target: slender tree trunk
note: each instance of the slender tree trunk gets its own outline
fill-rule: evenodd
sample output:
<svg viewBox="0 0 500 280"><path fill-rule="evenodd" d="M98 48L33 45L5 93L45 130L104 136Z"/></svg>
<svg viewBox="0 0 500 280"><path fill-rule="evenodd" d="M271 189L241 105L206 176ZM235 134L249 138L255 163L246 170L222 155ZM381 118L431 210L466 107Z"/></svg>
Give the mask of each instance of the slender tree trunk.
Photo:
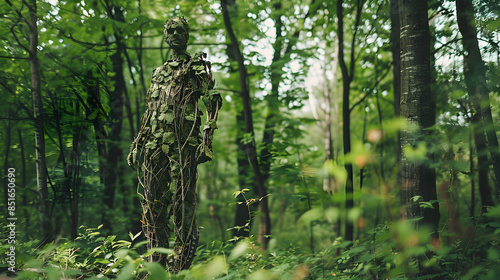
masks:
<svg viewBox="0 0 500 280"><path fill-rule="evenodd" d="M246 204L245 198L254 198L257 192L257 187L255 181L255 177L250 174L251 168L248 158L248 150L247 145L243 142L246 129L245 128L245 121L244 110L237 105L236 114L236 125L238 129L236 140L236 144L238 148L237 156L238 178L240 189L244 189L251 185L251 191L245 193L245 197L240 194L237 198L236 210L234 223L233 236L242 237L249 237L253 222L253 218L252 217L258 209L258 204L254 203L250 205ZM228 8L228 15L230 18L236 16L237 11L237 7L234 0L229 0L227 4ZM230 60L237 62L239 58L237 52L233 50L234 46L232 44L227 47L226 52ZM231 73L239 72L239 68L230 68Z"/></svg>
<svg viewBox="0 0 500 280"><path fill-rule="evenodd" d="M97 152L98 159L99 165L99 174L101 186L105 184L106 164L105 165L106 151L105 141L106 139L106 132L104 126L104 118L103 109L100 97L100 92L99 79L93 76L92 72L88 72L86 77L86 81L87 81L85 85L87 94L87 101L86 99L87 106L85 106L85 113L86 117L92 124L94 129ZM89 118L93 115L92 119Z"/></svg>
<svg viewBox="0 0 500 280"><path fill-rule="evenodd" d="M391 44L393 67L393 84L394 106L396 118L400 116L401 85L401 63L400 54L401 50L400 45L400 30L399 9L399 5L398 0L390 0L391 27ZM398 167L401 160L401 149L400 136L398 131L396 151L397 156L396 161ZM402 177L401 176L397 176L398 180Z"/></svg>
<svg viewBox="0 0 500 280"><path fill-rule="evenodd" d="M114 209L115 197L116 190L123 172L119 165L123 160L122 148L120 147L122 126L123 121L124 95L126 88L123 71L124 63L122 55L124 46L121 41L121 37L120 30L115 30L115 36L116 40L115 44L116 48L115 54L111 55L111 60L113 67L113 71L115 75L113 78L114 84L114 88L110 93L110 131L108 135L105 178L104 201L106 209L103 213L103 223L105 228L111 229L111 221L107 211ZM120 22L124 22L124 17L123 12L120 8L115 6L111 14L113 20Z"/></svg>
<svg viewBox="0 0 500 280"><path fill-rule="evenodd" d="M427 129L434 125L435 119L433 100L430 87L431 68L430 63L430 37L427 13L427 2L418 0L399 0L401 28L401 89L401 116L411 124L417 127L417 130L402 130L401 135L401 142L402 150L424 144L430 134ZM434 208L421 208L418 202L423 201L428 202L437 200L436 187L436 177L435 170L422 160L411 159L403 152L401 156L401 179L402 185L401 196L402 212L405 219L423 218L413 224L417 228L424 225L429 226L436 239L439 220L439 207L437 203L433 203ZM427 153L427 159L432 161L432 155ZM415 196L422 197L417 201L413 201Z"/></svg>
<svg viewBox="0 0 500 280"><path fill-rule="evenodd" d="M391 45L393 64L393 80L394 102L395 113L398 117L400 113L401 77L401 71L400 48L400 30L399 9L399 5L398 0L390 0L391 27Z"/></svg>
<svg viewBox="0 0 500 280"><path fill-rule="evenodd" d="M251 135L252 139L246 146L248 153L248 159L252 168L254 175L257 188L255 193L262 199L259 203L259 209L261 213L259 227L258 241L262 243L266 248L268 243L271 232L271 223L269 214L267 192L264 184L264 180L257 157L257 153L255 145L255 136L253 126L253 122L251 106L251 102L248 83L247 82L248 76L243 56L240 50L239 44L233 30L228 11L228 0L221 0L222 13L225 25L233 52L237 58L238 66L240 77L240 90L243 106L245 128L245 132Z"/></svg>
<svg viewBox="0 0 500 280"><path fill-rule="evenodd" d="M70 229L70 234L72 241L78 237L79 217L78 207L79 187L80 184L79 171L80 162L79 133L77 130L73 135L73 139L72 143L73 145L73 149L71 153L71 158L70 169L69 174L73 176L70 178L71 186L69 194L70 216L71 218Z"/></svg>
<svg viewBox="0 0 500 280"><path fill-rule="evenodd" d="M73 172L74 170L71 165L67 163L65 149L65 144L63 138L61 123L61 118L59 109L57 105L58 103L57 96L50 91L47 92L50 98L54 115L54 120L56 128L58 144L60 149L59 158L58 162L62 163L62 168L64 177L62 185L64 189L63 190L65 194L61 202L62 203L66 202L65 197L69 203L70 217L70 226L71 238L72 240L76 239L77 235L77 225L73 225L74 214L73 209L73 204L72 193L75 187L73 180ZM64 213L67 210L63 208ZM75 144L73 141L73 145Z"/></svg>
<svg viewBox="0 0 500 280"><path fill-rule="evenodd" d="M471 186L471 201L470 212L470 216L472 219L475 215L475 206L476 202L475 193L475 179L474 156L472 140L472 137L473 131L469 132L469 166L470 170L469 175Z"/></svg>
<svg viewBox="0 0 500 280"><path fill-rule="evenodd" d="M42 95L41 88L40 67L37 52L38 43L37 10L37 4L36 0L31 0L29 4L30 20L28 25L29 29L29 56L31 75L31 90L33 102L35 141L37 189L39 204L39 211L41 226L41 233L46 243L50 240L52 232L52 228L47 185L47 168L45 154L45 147L44 128Z"/></svg>
<svg viewBox="0 0 500 280"><path fill-rule="evenodd" d="M329 85L326 73L326 64L325 67L325 71L324 76L325 82L323 92L325 111L324 125L325 127L324 132L324 136L325 162L329 161L333 161L335 157L335 153L333 147L333 140L334 134L332 131L332 125L336 125L338 123L337 118L338 111L338 107L332 107L332 102L337 106L337 102L333 95L332 91L334 90L336 81L338 65L338 56L334 56L332 63L332 74L333 78L332 85ZM325 191L338 192L338 187L335 182L335 178L331 174L327 174L323 181L323 190ZM338 39L335 39L334 44L334 53L338 53L339 48ZM332 122L332 118L334 119Z"/></svg>
<svg viewBox="0 0 500 280"><path fill-rule="evenodd" d="M270 95L266 96L268 108L265 124L262 145L263 143L263 148L260 154L260 159L262 167L262 172L265 181L269 178L270 168L272 160L272 155L270 151L270 147L274 139L275 129L278 122L279 112L279 89L282 73L280 61L282 58L281 54L283 50L283 39L282 32L283 24L281 18L281 10L282 6L280 2L273 4L273 10L275 14L275 18L276 38L274 46L273 44L274 52L271 67L271 90Z"/></svg>
<svg viewBox="0 0 500 280"><path fill-rule="evenodd" d="M479 193L481 201L481 213L485 213L488 206L494 206L494 204L489 183L489 175L488 177L489 168L487 152L487 148L483 129L481 126L481 111L479 111L473 116L472 120L474 140L475 143L478 162L477 167L478 185Z"/></svg>
<svg viewBox="0 0 500 280"><path fill-rule="evenodd" d="M28 205L28 199L27 195L28 193L26 189L27 186L26 181L26 161L24 145L24 141L23 141L21 129L18 129L19 147L20 151L21 163L21 182L23 191L22 192L22 205ZM31 220L30 216L28 212L28 207L23 207L24 223L24 229L26 234L26 238L30 239L31 235L29 229L31 224Z"/></svg>
<svg viewBox="0 0 500 280"><path fill-rule="evenodd" d="M11 127L12 127L10 118L11 116L11 112L9 112L9 118L7 121L7 126L4 131L5 135L5 146L4 157L5 155L4 162L4 166L3 174L8 174L8 170L13 166L9 166L9 157L11 145L12 136L11 135ZM4 181L4 185L3 189L4 189L5 216L8 217L9 212L7 208L9 195L8 188L8 184L9 182L6 178Z"/></svg>
<svg viewBox="0 0 500 280"><path fill-rule="evenodd" d="M236 142L238 149L237 157L238 177L239 186L242 190L246 186L251 186L254 191L256 189L254 177L252 177L249 173L251 169L248 159L248 151L243 141L243 137L245 132L244 127L244 120L243 111L238 110L236 117L236 123L239 130L236 138ZM244 197L240 195L237 199L236 211L233 234L234 236L243 237L249 237L251 226L253 222L252 215L257 209L257 204L246 205L246 202ZM246 197L253 197L255 194L252 190L251 193L246 192Z"/></svg>
<svg viewBox="0 0 500 280"><path fill-rule="evenodd" d="M355 45L358 26L361 18L362 8L364 4L364 0L358 0L357 5L355 22L353 36L351 43L350 62L349 70L344 57L344 33L343 10L343 0L337 0L337 7L338 33L338 41L339 47L338 56L342 75L343 87L342 109L343 125L343 143L344 155L351 153L350 110L350 104L349 100L350 94L350 85L354 77L355 63ZM345 166L347 173L346 185L345 189L346 197L345 203L346 211L345 239L351 241L353 240L353 222L348 218L348 214L354 205L353 196L353 183L354 179L352 163L346 161Z"/></svg>
<svg viewBox="0 0 500 280"><path fill-rule="evenodd" d="M465 80L470 98L474 109L480 117L478 121L482 124L475 127L479 131L473 135L476 137L483 137L486 132L486 148L489 150L495 176L497 198L500 199L500 161L499 146L491 111L489 96L489 90L487 85L486 76L487 68L482 59L479 47L474 19L474 9L472 4L472 0L456 0L457 20L460 31L462 35L462 41L464 49L464 70ZM478 148L478 155L481 155L483 151ZM478 141L483 141L476 138L476 146ZM487 168L487 164L482 168Z"/></svg>

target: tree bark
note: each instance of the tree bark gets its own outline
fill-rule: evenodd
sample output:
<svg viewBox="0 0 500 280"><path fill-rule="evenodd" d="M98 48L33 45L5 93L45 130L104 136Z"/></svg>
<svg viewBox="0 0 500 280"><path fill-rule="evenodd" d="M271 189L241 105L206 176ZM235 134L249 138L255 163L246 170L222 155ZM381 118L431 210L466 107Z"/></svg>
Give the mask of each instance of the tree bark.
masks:
<svg viewBox="0 0 500 280"><path fill-rule="evenodd" d="M398 117L400 113L401 77L401 71L400 48L400 30L399 9L399 5L398 0L390 0L391 27L391 44L393 68L393 80L394 102L395 113Z"/></svg>
<svg viewBox="0 0 500 280"><path fill-rule="evenodd" d="M36 162L36 176L39 205L39 213L40 217L42 238L47 242L51 239L52 228L47 185L47 168L45 154L45 144L42 95L41 88L40 66L37 51L38 44L37 9L37 4L36 0L31 0L29 4L30 19L28 24L29 30L29 56L31 75L31 90L33 103L34 123L35 144Z"/></svg>
<svg viewBox="0 0 500 280"><path fill-rule="evenodd" d="M399 5L400 10L401 31L400 35L401 41L401 117L407 120L409 124L415 126L417 131L406 129L402 131L400 140L402 149L401 160L401 181L402 185L401 200L403 218L410 219L422 217L422 219L413 223L415 229L425 225L430 228L435 238L437 238L437 229L440 215L437 201L436 186L436 177L435 170L429 167L429 163L424 160L417 160L409 158L404 152L405 148L416 147L420 144L425 144L430 133L427 129L433 126L435 122L434 106L430 86L431 69L430 64L430 36L427 13L427 2L418 0L400 0ZM433 208L424 208L420 207L419 201L432 202ZM427 161L432 161L432 154L426 154ZM417 201L413 201L416 196L422 197Z"/></svg>
<svg viewBox="0 0 500 280"><path fill-rule="evenodd" d="M500 161L499 146L491 111L489 96L489 91L486 79L486 74L487 68L482 59L479 47L474 19L474 9L472 4L472 0L456 0L457 20L460 31L462 35L462 41L464 49L464 72L465 80L469 95L475 112L480 117L475 128L478 132L474 133L475 137L484 137L486 133L486 147L489 151L494 171L496 186L497 198L500 199ZM487 168L489 164L483 166L481 161L479 167L480 169ZM478 147L478 155L482 155L483 151ZM483 140L476 139L476 147L478 142L482 142Z"/></svg>
<svg viewBox="0 0 500 280"><path fill-rule="evenodd" d="M338 55L342 76L343 86L342 110L343 124L343 143L344 155L351 153L350 110L350 105L349 101L350 93L350 84L354 78L355 62L355 45L358 26L361 18L362 8L364 4L364 0L358 0L357 5L353 37L351 42L350 63L349 70L344 57L344 37L343 6L343 0L337 0L337 7L338 33L338 42L339 46ZM348 218L348 214L354 205L353 196L353 183L354 179L353 172L353 167L351 162L346 162L345 167L347 175L345 191L346 195L345 203L346 211L345 239L351 241L353 240L353 222Z"/></svg>
<svg viewBox="0 0 500 280"><path fill-rule="evenodd" d="M258 161L254 135L253 122L250 96L248 82L247 84L248 76L243 56L240 49L239 44L233 30L228 11L228 0L221 0L221 4L224 23L230 40L230 44L237 60L240 77L240 94L242 99L245 128L245 133L251 135L252 139L245 145L248 152L248 159L252 168L254 175L257 188L256 188L255 192L261 199L259 203L259 209L261 213L259 225L258 241L266 248L269 241L269 236L271 233L271 224L268 205L267 191L264 182L264 178L261 172L261 168Z"/></svg>
<svg viewBox="0 0 500 280"><path fill-rule="evenodd" d="M239 186L242 189L248 186L252 186L252 189L256 190L255 182L254 178L249 173L251 169L248 159L248 151L245 144L243 142L245 130L244 129L244 120L243 111L238 110L236 117L236 123L239 131L236 138L236 142L238 149L237 157L238 177ZM234 224L233 235L239 237L249 237L250 231L252 227L252 215L257 209L257 204L246 205L245 198L241 195L237 197L236 212ZM255 195L254 191L245 194L251 197Z"/></svg>
<svg viewBox="0 0 500 280"><path fill-rule="evenodd" d="M393 86L394 106L396 118L400 116L401 85L401 63L400 54L401 50L400 45L400 30L399 9L399 5L398 0L390 0L391 27L391 48L392 52L393 72ZM401 149L400 136L398 131L396 151L397 156L396 161L397 165L399 166L401 159ZM398 180L402 177L401 176L397 176Z"/></svg>
<svg viewBox="0 0 500 280"><path fill-rule="evenodd" d="M124 46L121 41L122 37L119 30L115 30L116 46L116 51L111 56L112 67L115 74L113 78L114 84L114 88L110 93L110 114L109 112L110 131L108 135L107 147L105 180L104 199L104 203L106 209L103 213L102 222L107 229L111 229L111 225L110 218L107 214L108 211L114 209L115 195L118 184L123 172L119 165L123 160L122 148L120 146L123 118L125 83L123 71L124 67L124 63L122 55ZM123 12L119 7L113 6L112 11L108 11L109 16L114 20L120 22L124 22L124 17Z"/></svg>
<svg viewBox="0 0 500 280"><path fill-rule="evenodd" d="M18 129L19 147L20 151L21 169L21 183L23 187L22 198L22 205L28 205L28 192L26 189L27 185L26 184L26 161L24 145L21 129ZM29 231L29 230L31 223L31 218L28 212L28 207L23 207L24 223L24 229L26 234L26 238L30 239L31 235Z"/></svg>
<svg viewBox="0 0 500 280"><path fill-rule="evenodd" d="M11 166L9 166L9 157L11 145L12 136L11 133L11 127L12 127L10 118L11 116L11 112L9 112L9 118L7 121L7 125L5 131L5 146L4 157L5 155L4 162L4 173L2 174L6 174L10 173L8 171ZM8 187L9 181L5 178L3 187L4 193L5 217L6 217L10 216L8 215L9 211L7 205L9 205L8 202L9 196Z"/></svg>
<svg viewBox="0 0 500 280"><path fill-rule="evenodd" d="M486 208L490 206L494 206L494 204L489 183L489 178L488 174L489 168L487 152L487 148L485 139L484 130L480 125L481 121L481 111L479 111L473 116L472 120L474 140L476 147L477 158L478 162L477 166L478 186L479 193L481 202L481 213L486 212Z"/></svg>

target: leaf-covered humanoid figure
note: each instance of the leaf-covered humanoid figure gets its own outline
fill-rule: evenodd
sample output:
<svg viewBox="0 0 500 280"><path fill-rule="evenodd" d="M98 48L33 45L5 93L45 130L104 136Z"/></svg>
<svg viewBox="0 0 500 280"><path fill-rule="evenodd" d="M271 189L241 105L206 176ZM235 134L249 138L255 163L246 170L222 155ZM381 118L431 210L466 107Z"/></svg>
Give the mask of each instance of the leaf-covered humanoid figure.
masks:
<svg viewBox="0 0 500 280"><path fill-rule="evenodd" d="M147 236L148 249L158 247L169 248L169 237L174 234L173 254L168 256L159 252L150 255L148 260L161 263L174 272L189 268L194 257L199 237L195 216L197 201L196 187L197 175L197 165L212 159L212 139L222 99L219 93L213 90L214 84L212 78L210 62L205 60L206 54L202 53L191 57L186 51L189 34L188 22L182 17L173 17L166 22L164 28L164 39L171 49L171 59L153 71L151 84L147 94L147 107L142 119L142 125L138 134L132 144L127 160L129 165L136 168L139 179L138 193L142 195L143 223L143 233ZM198 105L200 97L206 108L206 120L201 133L200 129L202 113Z"/></svg>

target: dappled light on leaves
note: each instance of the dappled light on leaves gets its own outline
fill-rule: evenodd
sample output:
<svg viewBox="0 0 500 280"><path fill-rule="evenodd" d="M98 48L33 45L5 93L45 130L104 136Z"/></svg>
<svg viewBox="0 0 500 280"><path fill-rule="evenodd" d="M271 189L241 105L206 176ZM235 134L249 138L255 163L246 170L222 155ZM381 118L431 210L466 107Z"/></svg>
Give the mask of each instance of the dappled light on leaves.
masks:
<svg viewBox="0 0 500 280"><path fill-rule="evenodd" d="M3 223L0 231L2 276L22 279L408 279L497 279L500 274L500 160L498 121L500 115L499 18L498 0L424 1L420 0L256 1L230 0L103 1L7 0L0 7L0 45L0 145L3 195L1 200ZM189 34L182 20L166 26L164 21L175 16L189 21Z"/></svg>

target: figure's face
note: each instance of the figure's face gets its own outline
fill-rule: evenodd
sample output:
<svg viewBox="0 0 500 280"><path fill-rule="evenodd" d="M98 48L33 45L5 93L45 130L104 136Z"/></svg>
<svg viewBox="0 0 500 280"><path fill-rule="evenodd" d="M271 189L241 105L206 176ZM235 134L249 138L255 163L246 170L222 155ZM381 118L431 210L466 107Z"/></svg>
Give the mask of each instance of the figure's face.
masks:
<svg viewBox="0 0 500 280"><path fill-rule="evenodd" d="M183 22L182 18L170 18L166 23L164 27L164 36L165 42L169 45L171 49L178 50L186 50L189 37L189 32L187 22Z"/></svg>

